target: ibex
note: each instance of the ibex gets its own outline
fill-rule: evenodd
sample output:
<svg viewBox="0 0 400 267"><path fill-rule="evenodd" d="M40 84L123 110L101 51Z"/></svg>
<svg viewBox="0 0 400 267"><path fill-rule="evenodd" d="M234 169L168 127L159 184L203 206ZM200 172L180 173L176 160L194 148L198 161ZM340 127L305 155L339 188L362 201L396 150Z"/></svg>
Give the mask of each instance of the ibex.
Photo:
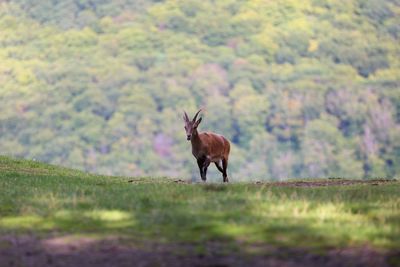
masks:
<svg viewBox="0 0 400 267"><path fill-rule="evenodd" d="M196 121L197 117L201 110L201 108L195 115L191 121L185 111L183 118L185 122L185 128L188 141L191 141L192 149L192 155L196 158L202 180L206 182L207 169L211 162L214 162L218 170L222 173L223 177L223 182L228 182L227 170L229 153L230 151L230 143L224 136L217 134L209 132L198 133L197 129L199 125L202 120L202 118Z"/></svg>

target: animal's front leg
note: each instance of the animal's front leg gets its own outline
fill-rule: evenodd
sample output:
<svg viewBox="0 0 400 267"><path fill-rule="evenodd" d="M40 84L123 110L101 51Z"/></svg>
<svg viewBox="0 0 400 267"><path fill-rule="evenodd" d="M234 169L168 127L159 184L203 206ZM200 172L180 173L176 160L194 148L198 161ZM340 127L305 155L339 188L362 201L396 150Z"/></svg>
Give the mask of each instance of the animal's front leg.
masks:
<svg viewBox="0 0 400 267"><path fill-rule="evenodd" d="M199 168L201 178L203 181L203 170L204 160L202 159L197 159L197 163Z"/></svg>
<svg viewBox="0 0 400 267"><path fill-rule="evenodd" d="M211 162L209 158L206 158L204 161L203 166L203 170L202 174L203 172L202 180L205 181L206 181L207 177L206 179L207 169Z"/></svg>

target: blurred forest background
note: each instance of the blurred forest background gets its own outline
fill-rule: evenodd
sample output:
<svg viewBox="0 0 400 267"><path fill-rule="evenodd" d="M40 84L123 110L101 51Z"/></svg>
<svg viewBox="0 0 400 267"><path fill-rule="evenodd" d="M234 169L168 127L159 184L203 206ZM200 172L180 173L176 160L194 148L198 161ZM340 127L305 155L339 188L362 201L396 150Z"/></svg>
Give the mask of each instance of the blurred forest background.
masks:
<svg viewBox="0 0 400 267"><path fill-rule="evenodd" d="M238 0L177 0L173 1L151 0L12 0L0 2L0 154L28 158L104 174L165 176L189 178L198 177L198 170L183 128L182 113L184 109L192 116L199 107L204 107L203 121L199 129L221 133L233 142L229 168L232 180L265 179L276 180L291 177L346 177L351 178L400 177L400 0L281 0L246 1Z"/></svg>

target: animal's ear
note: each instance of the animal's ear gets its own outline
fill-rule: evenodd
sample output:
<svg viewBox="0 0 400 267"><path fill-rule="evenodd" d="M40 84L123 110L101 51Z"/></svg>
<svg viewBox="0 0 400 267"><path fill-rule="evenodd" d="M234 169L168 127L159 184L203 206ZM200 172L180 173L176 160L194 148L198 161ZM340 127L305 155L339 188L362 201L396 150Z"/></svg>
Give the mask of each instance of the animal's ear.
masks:
<svg viewBox="0 0 400 267"><path fill-rule="evenodd" d="M200 117L199 120L197 120L194 126L197 127L198 127L198 126L202 120L202 117Z"/></svg>

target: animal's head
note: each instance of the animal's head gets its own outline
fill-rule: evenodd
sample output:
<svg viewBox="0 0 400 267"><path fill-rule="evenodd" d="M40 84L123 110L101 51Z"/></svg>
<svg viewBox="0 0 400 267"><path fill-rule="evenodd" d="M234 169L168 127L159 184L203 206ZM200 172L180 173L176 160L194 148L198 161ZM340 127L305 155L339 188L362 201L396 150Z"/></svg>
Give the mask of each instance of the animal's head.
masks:
<svg viewBox="0 0 400 267"><path fill-rule="evenodd" d="M196 122L197 117L201 110L201 108L195 115L193 119L191 121L189 118L186 112L184 112L184 116L183 117L185 124L185 129L187 137L187 140L191 140L193 133L194 132L195 132L202 119L201 116Z"/></svg>

